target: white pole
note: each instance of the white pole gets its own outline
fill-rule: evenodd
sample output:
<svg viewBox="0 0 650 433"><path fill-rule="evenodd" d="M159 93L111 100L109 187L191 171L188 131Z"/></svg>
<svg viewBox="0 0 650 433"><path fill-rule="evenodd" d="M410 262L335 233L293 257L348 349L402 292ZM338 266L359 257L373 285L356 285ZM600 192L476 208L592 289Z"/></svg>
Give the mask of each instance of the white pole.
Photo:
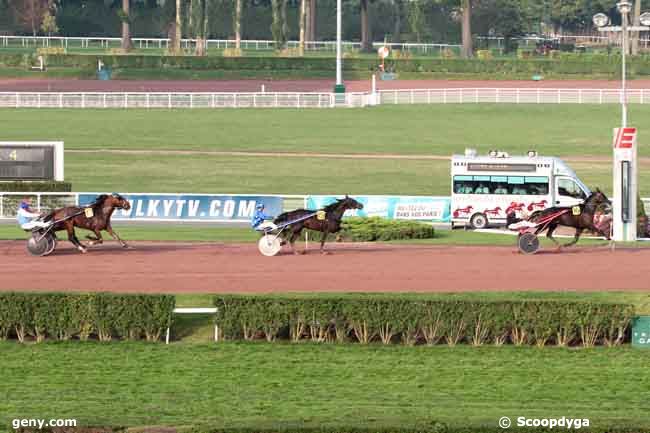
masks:
<svg viewBox="0 0 650 433"><path fill-rule="evenodd" d="M342 86L341 61L341 51L342 47L341 44L342 22L342 0L337 0L337 15L336 32L337 36L336 53L336 86Z"/></svg>
<svg viewBox="0 0 650 433"><path fill-rule="evenodd" d="M627 106L626 83L626 63L627 41L627 21L628 17L627 13L621 13L622 21L622 89L621 93L622 115L622 127L627 127Z"/></svg>

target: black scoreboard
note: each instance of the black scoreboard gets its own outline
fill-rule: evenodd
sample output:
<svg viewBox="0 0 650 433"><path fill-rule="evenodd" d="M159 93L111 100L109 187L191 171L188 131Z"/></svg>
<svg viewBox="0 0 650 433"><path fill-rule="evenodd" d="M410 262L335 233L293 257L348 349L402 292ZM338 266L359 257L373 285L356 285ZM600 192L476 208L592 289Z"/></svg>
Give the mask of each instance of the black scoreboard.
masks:
<svg viewBox="0 0 650 433"><path fill-rule="evenodd" d="M0 180L53 180L55 177L55 150L53 146L24 145L16 144L14 145L4 145L0 146Z"/></svg>

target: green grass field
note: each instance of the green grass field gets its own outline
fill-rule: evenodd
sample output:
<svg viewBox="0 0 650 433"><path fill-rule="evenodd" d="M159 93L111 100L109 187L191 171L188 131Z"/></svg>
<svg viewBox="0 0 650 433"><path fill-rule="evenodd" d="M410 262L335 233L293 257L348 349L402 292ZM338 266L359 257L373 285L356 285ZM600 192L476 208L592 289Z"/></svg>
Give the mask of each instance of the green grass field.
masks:
<svg viewBox="0 0 650 433"><path fill-rule="evenodd" d="M420 347L412 348L398 347L296 344L214 344L208 345L120 343L73 343L30 345L0 343L4 377L0 389L0 425L8 425L12 418L77 418L80 424L133 426L152 425L186 426L190 425L268 427L310 426L405 427L429 424L436 421L469 427L495 425L500 416L561 417L589 418L592 426L650 426L646 410L650 384L645 368L649 355L644 351L628 349L575 350L522 348Z"/></svg>
<svg viewBox="0 0 650 433"><path fill-rule="evenodd" d="M384 194L449 194L449 167L447 161L422 159L354 159L272 156L257 157L211 154L143 154L87 153L82 151L115 150L229 152L286 152L338 154L423 155L449 156L471 146L483 153L496 148L518 155L534 148L542 154L570 158L598 157L595 162L574 161L570 164L587 184L611 192L611 134L620 114L618 105L485 105L386 106L373 108L336 110L269 110L265 109L211 110L2 110L4 140L64 140L68 149L83 153L66 153L66 177L77 190L105 190L167 192L221 192L244 193L256 192L295 194L319 193ZM650 107L636 105L631 108L631 123L643 131L650 128ZM641 164L641 194L650 192L650 171L644 169L650 162L643 160ZM639 153L641 157L650 157L641 134Z"/></svg>

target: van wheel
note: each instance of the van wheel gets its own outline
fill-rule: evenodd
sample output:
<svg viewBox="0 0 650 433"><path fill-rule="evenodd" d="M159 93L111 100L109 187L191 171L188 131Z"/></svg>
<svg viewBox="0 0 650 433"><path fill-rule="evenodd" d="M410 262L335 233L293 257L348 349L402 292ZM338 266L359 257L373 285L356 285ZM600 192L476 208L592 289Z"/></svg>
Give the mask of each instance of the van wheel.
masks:
<svg viewBox="0 0 650 433"><path fill-rule="evenodd" d="M486 228L488 224L488 220L485 214L479 213L477 213L472 216L470 220L470 224L473 229L482 229Z"/></svg>

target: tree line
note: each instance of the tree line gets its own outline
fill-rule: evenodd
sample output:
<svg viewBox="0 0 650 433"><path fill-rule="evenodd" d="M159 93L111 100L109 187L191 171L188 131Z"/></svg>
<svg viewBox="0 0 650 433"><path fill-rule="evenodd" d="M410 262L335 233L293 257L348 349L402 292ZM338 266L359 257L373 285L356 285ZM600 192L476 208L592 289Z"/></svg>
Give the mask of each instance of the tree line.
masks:
<svg viewBox="0 0 650 433"><path fill-rule="evenodd" d="M17 34L81 36L113 36L121 32L123 50L131 49L131 37L171 37L175 51L180 51L180 39L184 37L194 38L200 41L210 38L236 39L238 48L240 39L273 39L278 47L285 47L288 40L300 40L302 49L304 41L331 40L335 38L336 0L0 0L0 34ZM620 20L614 0L343 0L343 39L361 41L362 50L371 50L373 41L462 43L464 56L471 56L473 52L473 37L477 35L511 37L529 33L545 33L561 31L572 33L594 32L591 17L596 13L603 12L609 15L615 24ZM643 7L640 0L635 0L633 23ZM203 54L203 44L199 43L196 48L199 55Z"/></svg>

